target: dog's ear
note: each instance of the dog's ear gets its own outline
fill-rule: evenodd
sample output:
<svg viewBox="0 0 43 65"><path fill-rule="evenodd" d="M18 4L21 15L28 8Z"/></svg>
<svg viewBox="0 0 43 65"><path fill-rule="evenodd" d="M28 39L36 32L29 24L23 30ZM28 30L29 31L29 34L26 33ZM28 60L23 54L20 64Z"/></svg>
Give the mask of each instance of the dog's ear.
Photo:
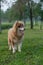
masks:
<svg viewBox="0 0 43 65"><path fill-rule="evenodd" d="M15 25L17 28L18 24L18 21L14 22L16 23Z"/></svg>
<svg viewBox="0 0 43 65"><path fill-rule="evenodd" d="M17 31L18 21L16 21L13 26L14 32L16 32Z"/></svg>

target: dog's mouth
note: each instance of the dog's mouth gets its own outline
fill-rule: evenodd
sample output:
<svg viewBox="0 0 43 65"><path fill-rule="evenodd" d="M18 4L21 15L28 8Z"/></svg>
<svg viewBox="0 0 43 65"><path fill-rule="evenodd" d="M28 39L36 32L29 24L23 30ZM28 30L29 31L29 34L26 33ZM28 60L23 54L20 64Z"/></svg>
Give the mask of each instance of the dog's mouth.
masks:
<svg viewBox="0 0 43 65"><path fill-rule="evenodd" d="M19 28L20 33L24 34L24 28Z"/></svg>

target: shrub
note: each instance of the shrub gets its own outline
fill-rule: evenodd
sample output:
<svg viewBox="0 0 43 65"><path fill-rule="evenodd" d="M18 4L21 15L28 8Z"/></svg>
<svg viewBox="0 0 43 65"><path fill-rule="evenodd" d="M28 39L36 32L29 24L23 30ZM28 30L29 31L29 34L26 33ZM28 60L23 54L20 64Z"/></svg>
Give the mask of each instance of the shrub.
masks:
<svg viewBox="0 0 43 65"><path fill-rule="evenodd" d="M1 27L3 29L7 29L11 28L13 24L2 24Z"/></svg>

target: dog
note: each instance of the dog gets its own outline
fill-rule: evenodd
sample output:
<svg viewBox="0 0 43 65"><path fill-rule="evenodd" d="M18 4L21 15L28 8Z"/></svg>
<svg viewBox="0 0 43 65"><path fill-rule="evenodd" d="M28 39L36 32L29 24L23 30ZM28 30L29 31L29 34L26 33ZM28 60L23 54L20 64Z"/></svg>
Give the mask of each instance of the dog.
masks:
<svg viewBox="0 0 43 65"><path fill-rule="evenodd" d="M22 43L24 36L24 22L20 21L16 21L12 28L11 27L8 31L8 42L9 50L12 50L13 53L15 53L17 49L20 53L21 51Z"/></svg>

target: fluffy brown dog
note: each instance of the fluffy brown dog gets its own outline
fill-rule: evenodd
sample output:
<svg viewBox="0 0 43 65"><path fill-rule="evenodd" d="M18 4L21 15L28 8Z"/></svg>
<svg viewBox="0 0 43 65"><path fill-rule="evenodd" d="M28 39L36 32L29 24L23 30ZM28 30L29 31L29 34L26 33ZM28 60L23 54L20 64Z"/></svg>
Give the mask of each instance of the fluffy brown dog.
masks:
<svg viewBox="0 0 43 65"><path fill-rule="evenodd" d="M24 36L24 23L21 21L16 21L12 28L10 30L9 28L8 35L8 42L9 50L11 50L12 48L13 52L14 54L17 49L18 49L19 52L21 52L22 41Z"/></svg>

